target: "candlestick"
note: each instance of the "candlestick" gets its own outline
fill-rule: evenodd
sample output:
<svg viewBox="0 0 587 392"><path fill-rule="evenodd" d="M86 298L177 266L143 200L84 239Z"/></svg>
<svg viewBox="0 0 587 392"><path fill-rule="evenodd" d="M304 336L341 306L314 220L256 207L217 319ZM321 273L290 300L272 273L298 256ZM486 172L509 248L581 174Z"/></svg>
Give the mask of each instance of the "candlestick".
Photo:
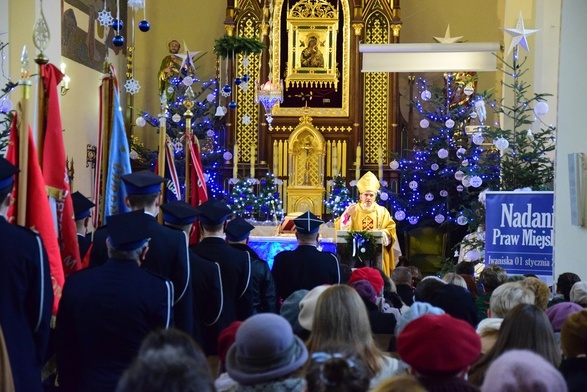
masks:
<svg viewBox="0 0 587 392"><path fill-rule="evenodd" d="M273 172L275 176L278 176L278 159L279 154L277 140L274 140L273 147Z"/></svg>
<svg viewBox="0 0 587 392"><path fill-rule="evenodd" d="M234 145L233 156L233 178L236 179L238 174L238 162L239 158L238 153L238 144L236 141Z"/></svg>
<svg viewBox="0 0 587 392"><path fill-rule="evenodd" d="M334 142L333 144L332 155L332 175L335 176L338 174L338 150L337 146L338 142Z"/></svg>
<svg viewBox="0 0 587 392"><path fill-rule="evenodd" d="M254 145L251 145L250 152L250 165L251 163L250 170L250 177L253 178L255 177L255 152Z"/></svg>
<svg viewBox="0 0 587 392"><path fill-rule="evenodd" d="M359 144L356 149L356 153L355 170L355 179L358 181L360 177L360 172L361 152L361 148Z"/></svg>
<svg viewBox="0 0 587 392"><path fill-rule="evenodd" d="M381 145L379 145L378 148L378 178L380 182L382 180L383 172L383 158L382 156L383 154Z"/></svg>
<svg viewBox="0 0 587 392"><path fill-rule="evenodd" d="M342 167L341 172L342 176L346 178L346 171L347 151L347 142L343 140L341 166Z"/></svg>

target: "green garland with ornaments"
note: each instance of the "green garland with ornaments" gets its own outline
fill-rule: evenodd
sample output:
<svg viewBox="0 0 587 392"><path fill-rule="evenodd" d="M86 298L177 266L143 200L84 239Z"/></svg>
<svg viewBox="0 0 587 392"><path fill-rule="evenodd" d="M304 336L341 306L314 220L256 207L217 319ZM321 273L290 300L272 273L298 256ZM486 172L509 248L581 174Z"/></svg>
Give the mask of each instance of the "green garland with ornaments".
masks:
<svg viewBox="0 0 587 392"><path fill-rule="evenodd" d="M346 242L340 244L339 252L344 259L351 259L355 261L354 266L370 266L375 265L375 262L380 251L380 246L377 245L375 237L368 231L358 231L350 230L345 237Z"/></svg>
<svg viewBox="0 0 587 392"><path fill-rule="evenodd" d="M218 56L224 59L229 58L235 55L240 54L248 55L249 54L260 54L266 47L261 41L256 38L251 38L236 36L230 36L226 33L222 38L216 39L214 47L214 53Z"/></svg>

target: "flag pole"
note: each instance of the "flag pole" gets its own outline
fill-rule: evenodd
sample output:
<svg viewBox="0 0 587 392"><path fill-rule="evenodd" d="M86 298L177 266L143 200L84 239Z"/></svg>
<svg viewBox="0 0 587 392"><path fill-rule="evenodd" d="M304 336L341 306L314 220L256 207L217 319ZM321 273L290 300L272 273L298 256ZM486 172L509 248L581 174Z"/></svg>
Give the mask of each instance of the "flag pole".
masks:
<svg viewBox="0 0 587 392"><path fill-rule="evenodd" d="M102 80L101 93L101 140L99 140L101 147L100 162L100 166L96 175L99 179L100 188L98 191L98 206L97 221L99 225L104 223L106 203L104 199L105 197L107 177L108 172L109 142L111 136L112 122L112 109L113 101L112 97L114 85L110 63L106 60L104 63L104 75Z"/></svg>
<svg viewBox="0 0 587 392"><path fill-rule="evenodd" d="M166 92L163 92L161 96L161 112L158 117L159 119L159 143L158 166L158 172L161 177L166 178L166 155L165 151L166 145L166 123L167 101ZM166 181L161 184L161 193L163 200L162 202L166 202L165 197L165 193ZM159 222L163 224L163 215L159 213L158 218Z"/></svg>
<svg viewBox="0 0 587 392"><path fill-rule="evenodd" d="M35 47L40 51L35 59L35 63L39 65L39 78L37 92L37 102L38 106L37 125L36 130L37 134L36 143L38 160L41 170L43 170L43 155L46 129L47 109L47 101L44 82L41 69L43 65L48 64L49 58L42 52L48 47L50 39L50 33L46 19L43 10L43 0L40 1L40 14L35 23L33 34L33 39Z"/></svg>
<svg viewBox="0 0 587 392"><path fill-rule="evenodd" d="M29 78L29 59L28 52L25 45L22 52L21 59L21 78L18 84L22 87L22 98L20 104L21 118L19 132L19 167L20 171L18 185L18 194L17 225L26 226L27 189L28 173L28 128L29 127L27 115L28 107L28 102L30 95L30 88L32 84Z"/></svg>
<svg viewBox="0 0 587 392"><path fill-rule="evenodd" d="M186 109L184 116L186 120L185 127L185 155L186 159L185 166L185 201L189 204L191 195L190 188L190 169L191 151L190 142L193 136L191 129L191 119L193 118L193 114L191 110L194 106L194 101L195 97L191 86L189 86L186 91L183 104Z"/></svg>

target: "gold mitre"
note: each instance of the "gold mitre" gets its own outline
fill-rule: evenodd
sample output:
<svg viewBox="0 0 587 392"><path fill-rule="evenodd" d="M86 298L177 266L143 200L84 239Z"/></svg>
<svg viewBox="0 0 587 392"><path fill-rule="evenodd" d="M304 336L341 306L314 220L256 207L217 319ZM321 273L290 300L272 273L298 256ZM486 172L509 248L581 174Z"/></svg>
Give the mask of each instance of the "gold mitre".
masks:
<svg viewBox="0 0 587 392"><path fill-rule="evenodd" d="M361 177L357 183L357 188L361 194L366 191L371 191L376 192L379 190L380 186L379 180L377 178L370 170Z"/></svg>

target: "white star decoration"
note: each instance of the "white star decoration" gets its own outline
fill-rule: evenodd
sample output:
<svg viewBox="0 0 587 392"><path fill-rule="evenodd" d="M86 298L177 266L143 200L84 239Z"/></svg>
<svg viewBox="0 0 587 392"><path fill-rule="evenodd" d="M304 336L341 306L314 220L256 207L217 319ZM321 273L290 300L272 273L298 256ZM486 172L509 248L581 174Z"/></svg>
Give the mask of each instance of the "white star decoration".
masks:
<svg viewBox="0 0 587 392"><path fill-rule="evenodd" d="M242 118L242 123L245 125L249 125L251 123L251 119L246 113Z"/></svg>
<svg viewBox="0 0 587 392"><path fill-rule="evenodd" d="M105 9L98 13L98 17L97 19L99 22L101 26L110 26L113 20L113 17L112 17L110 12Z"/></svg>
<svg viewBox="0 0 587 392"><path fill-rule="evenodd" d="M137 94L141 87L139 81L133 78L129 79L125 82L124 86L127 92L128 93L132 95Z"/></svg>
<svg viewBox="0 0 587 392"><path fill-rule="evenodd" d="M243 91L246 91L248 88L248 83L246 82L241 82L241 84L237 86Z"/></svg>
<svg viewBox="0 0 587 392"><path fill-rule="evenodd" d="M452 37L450 35L450 26L449 24L446 31L444 37L432 37L439 43L449 43L447 44L459 42L458 41L464 36Z"/></svg>
<svg viewBox="0 0 587 392"><path fill-rule="evenodd" d="M520 10L519 18L517 23L516 28L504 28L503 30L508 34L512 36L512 40L508 52L508 56L516 46L521 45L529 54L529 49L527 40L527 36L535 33L540 30L529 29L525 29L523 17Z"/></svg>

